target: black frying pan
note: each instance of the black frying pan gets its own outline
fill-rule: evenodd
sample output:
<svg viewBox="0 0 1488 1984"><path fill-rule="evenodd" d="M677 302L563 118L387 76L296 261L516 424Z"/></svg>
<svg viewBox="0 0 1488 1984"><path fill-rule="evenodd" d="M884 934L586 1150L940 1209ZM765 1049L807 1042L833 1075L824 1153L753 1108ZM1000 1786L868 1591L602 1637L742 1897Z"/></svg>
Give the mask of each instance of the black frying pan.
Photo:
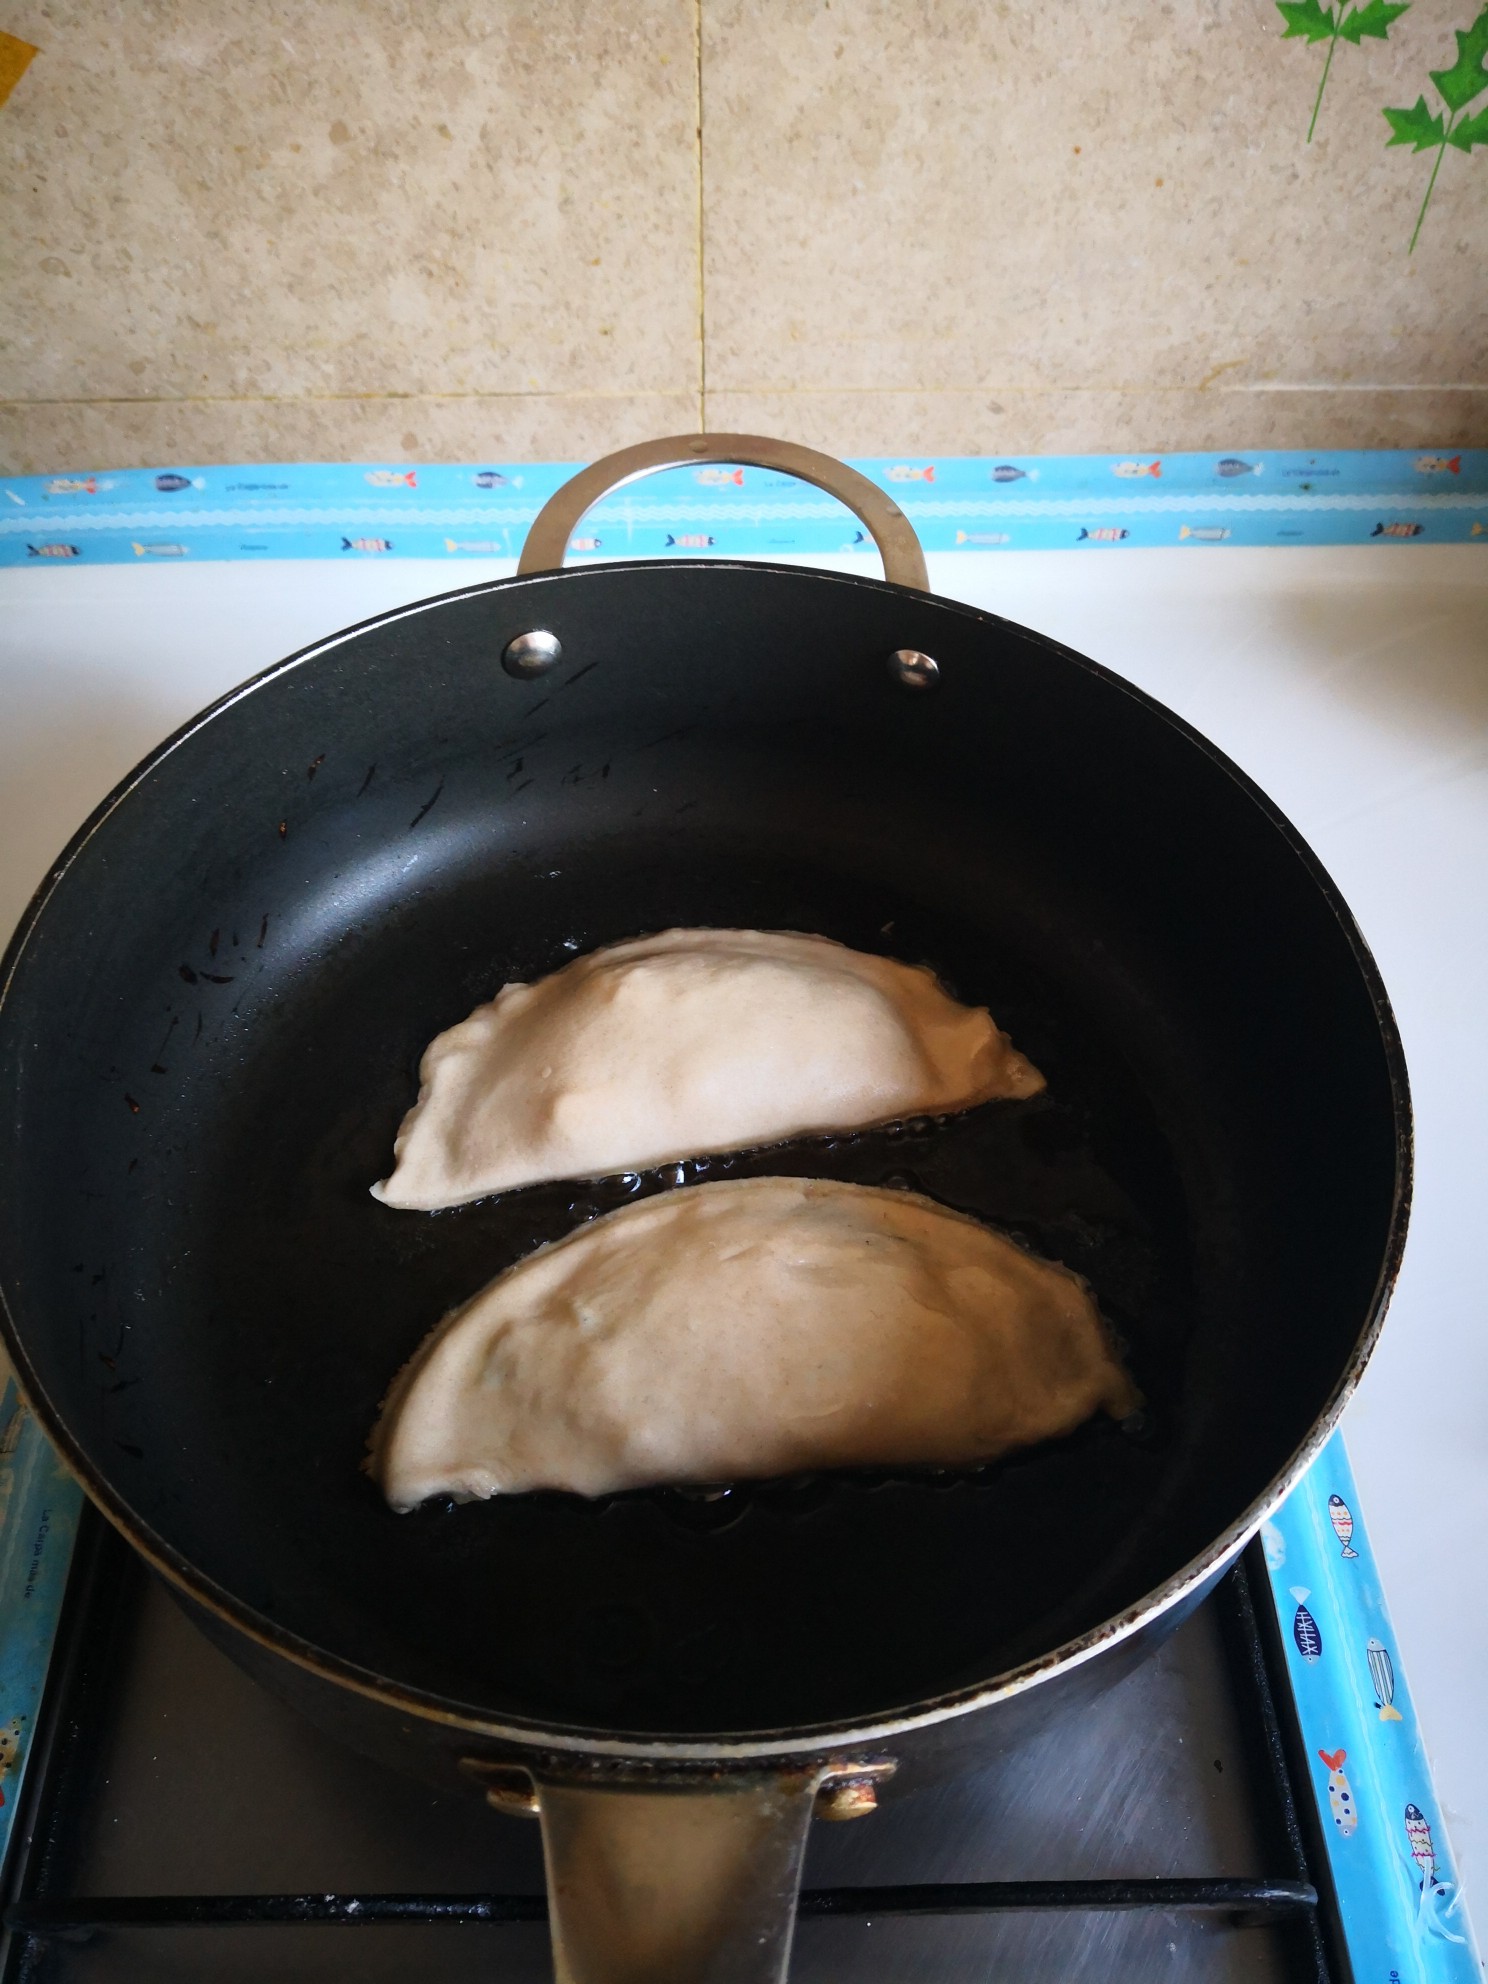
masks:
<svg viewBox="0 0 1488 1984"><path fill-rule="evenodd" d="M390 613L271 669L179 733L118 788L60 859L12 943L0 981L0 1269L6 1338L31 1401L96 1500L259 1670L275 1668L409 1753L537 1758L552 1867L597 1848L565 1804L577 1758L609 1758L620 1778L809 1756L796 1833L828 1758L892 1756L905 1728L1005 1698L1191 1600L1234 1552L1320 1444L1373 1344L1404 1234L1409 1174L1409 1115L1400 1045L1374 965L1339 895L1285 819L1208 743L1129 685L1034 633L907 586L761 565L666 563L554 571L578 514L607 484L670 459L766 460L837 488L875 529L891 571L923 584L923 561L895 507L825 459L736 436L629 451L553 501L516 576ZM823 1479L589 1502L550 1493L393 1517L358 1466L385 1385L438 1315L535 1245L625 1198L710 1178L788 1171L912 1185L995 1224L1089 1277L1149 1403L1136 1425L1102 1424L972 1476ZM425 1042L510 978L534 978L590 947L679 923L812 931L934 968L963 1000L986 1004L1048 1077L1047 1095L934 1124L813 1142L601 1184L533 1188L432 1217L373 1202ZM590 1946L627 1937L570 1927L564 1974L626 1977ZM652 1951L649 1977L715 1974ZM622 1798L633 1846L654 1799ZM780 1911L755 1962L784 1962Z"/></svg>

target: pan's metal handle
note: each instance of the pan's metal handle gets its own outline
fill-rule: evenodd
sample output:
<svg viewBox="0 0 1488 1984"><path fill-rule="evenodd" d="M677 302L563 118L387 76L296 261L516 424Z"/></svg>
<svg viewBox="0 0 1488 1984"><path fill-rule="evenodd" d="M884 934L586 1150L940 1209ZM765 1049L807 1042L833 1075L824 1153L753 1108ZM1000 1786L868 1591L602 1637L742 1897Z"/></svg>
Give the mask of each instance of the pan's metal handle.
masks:
<svg viewBox="0 0 1488 1984"><path fill-rule="evenodd" d="M728 1984L785 1984L806 1834L821 1773L820 1768L665 1783L619 1782L611 1786L537 1777L556 1984L700 1984L703 1979L728 1980Z"/></svg>
<svg viewBox="0 0 1488 1984"><path fill-rule="evenodd" d="M538 1814L542 1824L555 1984L785 1984L806 1835L812 1815L841 1820L873 1811L877 1784L894 1772L892 1759L831 1758L749 1766L673 1768L548 1757L519 1765L470 1761L466 1768L487 1783L487 1798L497 1809Z"/></svg>
<svg viewBox="0 0 1488 1984"><path fill-rule="evenodd" d="M832 494L854 513L870 533L881 555L887 581L926 592L930 589L924 554L910 521L896 503L866 477L831 456L790 442L748 434L695 434L663 438L616 451L582 470L548 500L529 530L517 566L518 577L561 568L574 530L586 511L608 493L651 474L673 467L714 463L760 467L792 475Z"/></svg>

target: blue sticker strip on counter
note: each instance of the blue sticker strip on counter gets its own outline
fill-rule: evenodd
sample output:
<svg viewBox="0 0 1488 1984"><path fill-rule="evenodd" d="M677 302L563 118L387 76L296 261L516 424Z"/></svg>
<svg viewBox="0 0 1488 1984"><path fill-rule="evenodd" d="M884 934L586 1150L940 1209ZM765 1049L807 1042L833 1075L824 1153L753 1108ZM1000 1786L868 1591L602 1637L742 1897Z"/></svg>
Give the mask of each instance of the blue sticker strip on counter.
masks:
<svg viewBox="0 0 1488 1984"><path fill-rule="evenodd" d="M0 1856L8 1846L60 1614L82 1499L81 1491L19 1397L13 1377L6 1373L0 1393Z"/></svg>
<svg viewBox="0 0 1488 1984"><path fill-rule="evenodd" d="M1336 1432L1288 1500L1262 1531L1263 1547L1355 1978L1359 1984L1480 1984L1482 1976L1426 1754L1342 1439Z"/></svg>
<svg viewBox="0 0 1488 1984"><path fill-rule="evenodd" d="M1261 450L1224 455L882 458L852 464L899 501L928 551L1079 548L1261 546L1488 541L1488 450L1347 451L1317 454ZM0 480L0 565L282 558L513 559L543 503L581 464L309 464L90 471ZM606 497L587 514L569 547L577 558L713 555L793 556L873 550L857 519L834 499L777 471L709 465L669 470Z"/></svg>

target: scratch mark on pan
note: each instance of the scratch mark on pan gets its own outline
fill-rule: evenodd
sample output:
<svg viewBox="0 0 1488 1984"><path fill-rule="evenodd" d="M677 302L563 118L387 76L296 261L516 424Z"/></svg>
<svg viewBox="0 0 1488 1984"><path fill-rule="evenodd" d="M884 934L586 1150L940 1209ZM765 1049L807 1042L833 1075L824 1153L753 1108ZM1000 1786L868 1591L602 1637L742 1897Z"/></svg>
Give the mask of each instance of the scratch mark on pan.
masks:
<svg viewBox="0 0 1488 1984"><path fill-rule="evenodd" d="M521 773L524 767L524 758L519 756L511 769L507 774L507 778L508 782Z"/></svg>
<svg viewBox="0 0 1488 1984"><path fill-rule="evenodd" d="M696 807L699 803L697 799L692 799L675 808L676 815L680 815Z"/></svg>
<svg viewBox="0 0 1488 1984"><path fill-rule="evenodd" d="M124 1098L125 1102L132 1114L136 1114L140 1113L140 1104L130 1095L126 1092Z"/></svg>
<svg viewBox="0 0 1488 1984"><path fill-rule="evenodd" d="M565 681L561 686L565 688L573 685L594 669L599 666L598 660L592 661L576 671L569 677Z"/></svg>
<svg viewBox="0 0 1488 1984"><path fill-rule="evenodd" d="M287 821L282 819L278 824L278 836L283 842L287 837Z"/></svg>
<svg viewBox="0 0 1488 1984"><path fill-rule="evenodd" d="M195 1033L193 1037L193 1046L200 1038L203 1031L203 1021L201 1012L199 1010L196 1017L196 1026Z"/></svg>
<svg viewBox="0 0 1488 1984"><path fill-rule="evenodd" d="M235 975L227 974L204 973L200 975L206 982L221 985L232 983Z"/></svg>
<svg viewBox="0 0 1488 1984"><path fill-rule="evenodd" d="M159 1075L166 1075L170 1072L167 1066L163 1065L157 1061L151 1064L150 1072Z"/></svg>
<svg viewBox="0 0 1488 1984"><path fill-rule="evenodd" d="M530 786L535 782L534 778L530 777L523 780L521 784L513 788L513 796Z"/></svg>
<svg viewBox="0 0 1488 1984"><path fill-rule="evenodd" d="M359 798L365 794L373 780L378 767L374 761L368 768L356 796Z"/></svg>
<svg viewBox="0 0 1488 1984"><path fill-rule="evenodd" d="M179 1022L178 1016L172 1015L164 1035L158 1047L155 1059L160 1061Z"/></svg>
<svg viewBox="0 0 1488 1984"><path fill-rule="evenodd" d="M688 735L695 726L685 725L662 734L651 740L649 744L642 748L653 748L670 741L675 741Z"/></svg>
<svg viewBox="0 0 1488 1984"><path fill-rule="evenodd" d="M312 780L325 760L326 755L323 751L312 761L307 770L307 781Z"/></svg>
<svg viewBox="0 0 1488 1984"><path fill-rule="evenodd" d="M611 769L611 764L607 761L603 766L600 773L601 780L605 780L609 777Z"/></svg>
<svg viewBox="0 0 1488 1984"><path fill-rule="evenodd" d="M219 945L221 932L219 928L212 931L209 941L209 956L215 958Z"/></svg>
<svg viewBox="0 0 1488 1984"><path fill-rule="evenodd" d="M437 802L444 788L446 778L442 774L434 791L411 821L409 830L415 829Z"/></svg>
<svg viewBox="0 0 1488 1984"><path fill-rule="evenodd" d="M186 983L195 985L198 981L198 975L190 965L183 962L178 968L179 975Z"/></svg>
<svg viewBox="0 0 1488 1984"><path fill-rule="evenodd" d="M123 1441L115 1440L114 1444L122 1451L131 1457L138 1460L144 1458L143 1451L137 1446Z"/></svg>
<svg viewBox="0 0 1488 1984"><path fill-rule="evenodd" d="M262 949L264 945L269 924L269 913L263 913L261 920L260 930L255 948Z"/></svg>

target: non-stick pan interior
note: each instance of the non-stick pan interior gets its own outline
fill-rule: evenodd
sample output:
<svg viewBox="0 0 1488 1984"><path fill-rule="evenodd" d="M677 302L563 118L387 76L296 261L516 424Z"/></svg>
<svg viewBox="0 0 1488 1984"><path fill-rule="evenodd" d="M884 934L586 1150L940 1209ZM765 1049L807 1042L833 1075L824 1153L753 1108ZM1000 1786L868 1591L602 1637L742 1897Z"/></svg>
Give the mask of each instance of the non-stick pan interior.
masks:
<svg viewBox="0 0 1488 1984"><path fill-rule="evenodd" d="M859 583L761 569L650 567L501 585L377 625L258 686L159 759L85 843L31 929L0 1015L0 1077L9 1098L0 1271L22 1358L84 1464L172 1557L279 1631L404 1689L519 1722L641 1734L740 1732L861 1721L982 1683L1133 1607L1228 1528L1291 1455L1349 1367L1389 1260L1399 1179L1394 1053L1363 966L1307 863L1241 783L1147 704L1051 645L983 616ZM834 1478L586 1501L550 1494L392 1516L359 1466L387 1382L439 1315L532 1247L637 1194L777 1170L907 1185L980 1215L1090 1278L1148 1400L1147 1410L968 1477ZM1049 1078L1047 1095L949 1121L752 1153L616 1181L535 1188L436 1216L393 1211L371 1200L427 1039L509 978L530 978L595 945L683 922L809 930L936 968L961 998L986 1004ZM505 639L536 624L558 629L567 658L545 682L516 683L495 664ZM914 697L891 681L883 656L906 644L938 655L938 690Z"/></svg>

